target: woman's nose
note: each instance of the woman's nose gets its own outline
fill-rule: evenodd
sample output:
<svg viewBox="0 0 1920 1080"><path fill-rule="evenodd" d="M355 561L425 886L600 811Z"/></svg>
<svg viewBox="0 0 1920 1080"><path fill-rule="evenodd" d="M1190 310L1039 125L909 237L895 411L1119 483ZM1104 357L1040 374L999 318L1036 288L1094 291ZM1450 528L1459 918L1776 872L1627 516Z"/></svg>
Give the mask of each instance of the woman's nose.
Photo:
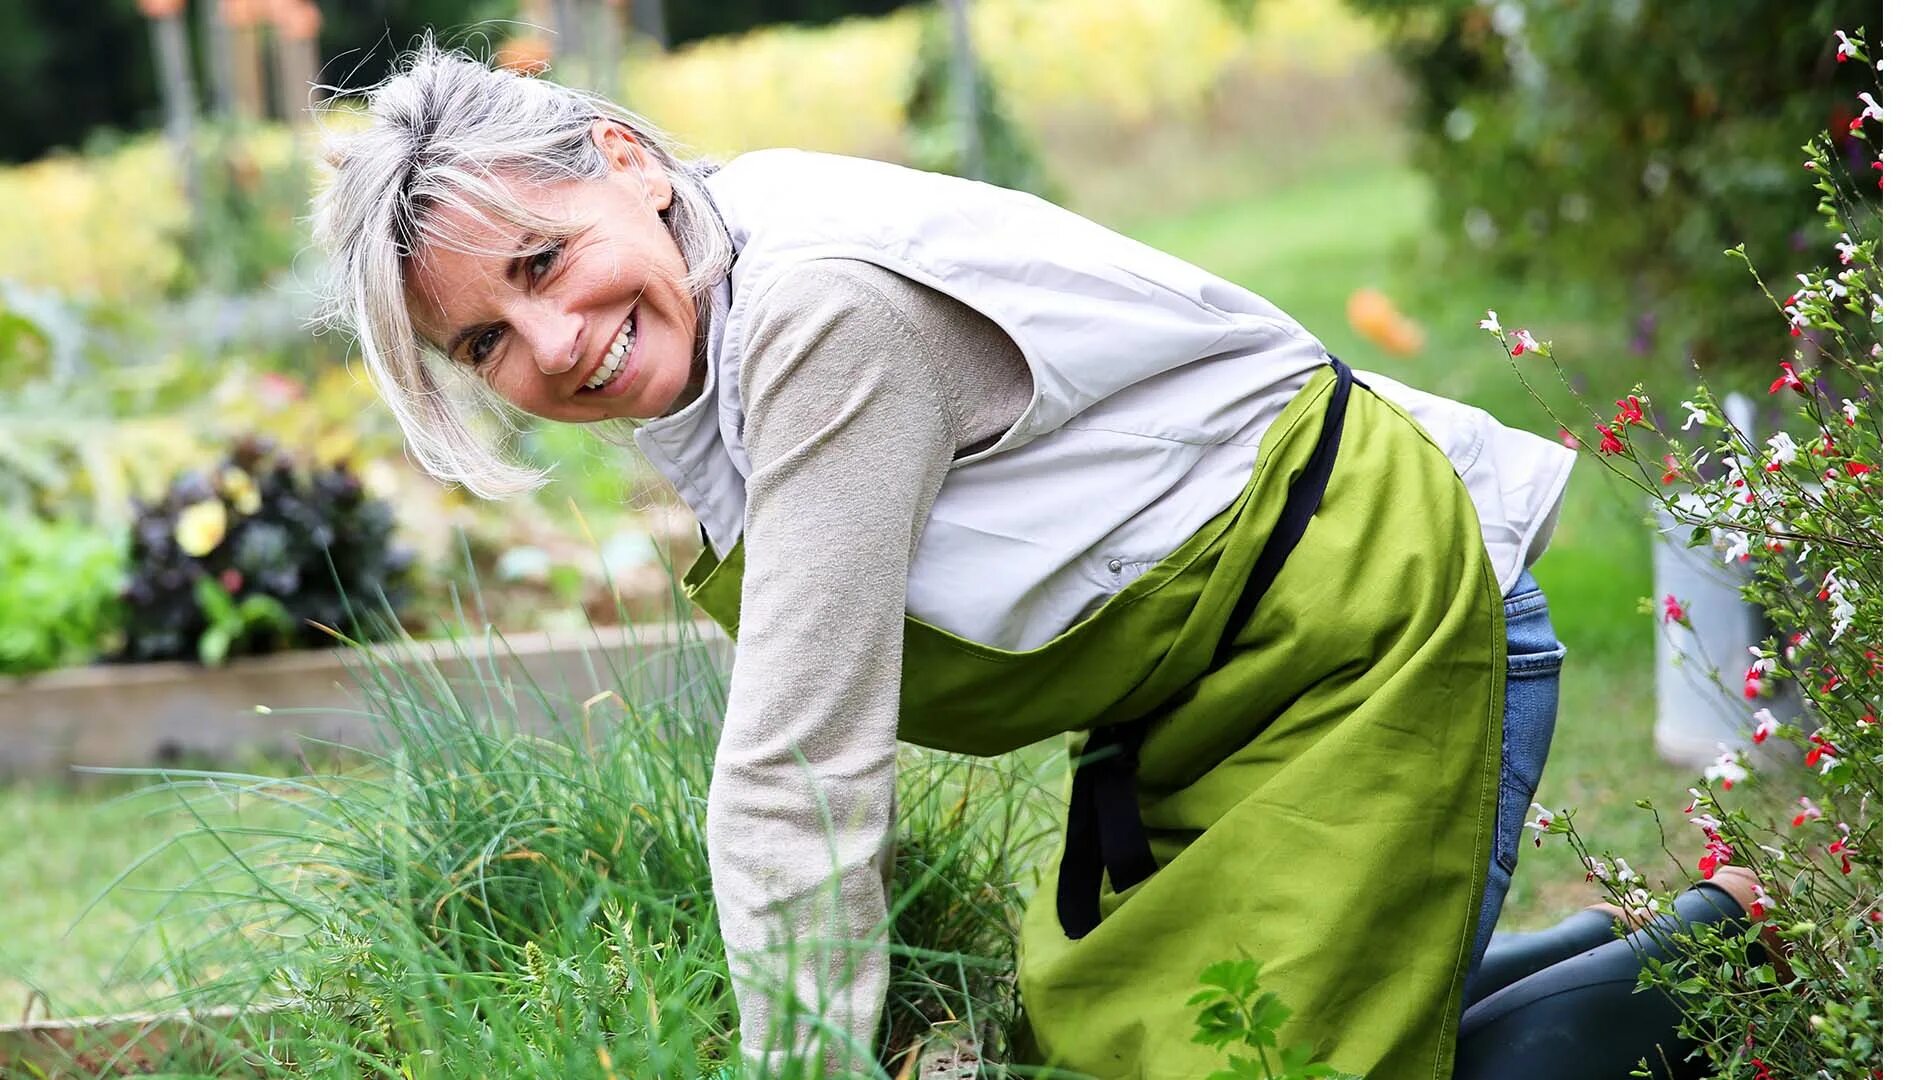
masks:
<svg viewBox="0 0 1920 1080"><path fill-rule="evenodd" d="M543 374L556 375L573 370L579 363L583 347L584 320L576 316L565 316L548 313L535 318L525 330L534 355L536 365Z"/></svg>

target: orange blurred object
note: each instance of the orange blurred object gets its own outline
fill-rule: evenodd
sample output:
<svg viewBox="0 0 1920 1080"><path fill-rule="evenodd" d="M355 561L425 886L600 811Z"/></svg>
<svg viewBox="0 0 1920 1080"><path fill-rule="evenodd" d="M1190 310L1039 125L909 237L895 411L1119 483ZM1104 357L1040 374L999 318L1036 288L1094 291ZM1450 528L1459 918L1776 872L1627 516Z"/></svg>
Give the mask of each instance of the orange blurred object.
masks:
<svg viewBox="0 0 1920 1080"><path fill-rule="evenodd" d="M180 14L185 5L185 0L138 0L138 7L142 14L151 19L160 19L172 17Z"/></svg>
<svg viewBox="0 0 1920 1080"><path fill-rule="evenodd" d="M1395 356L1412 357L1424 348L1424 333L1420 326L1401 313L1384 293L1372 288L1360 288L1351 294L1347 303L1347 317L1352 328L1370 343Z"/></svg>
<svg viewBox="0 0 1920 1080"><path fill-rule="evenodd" d="M312 40L317 36L322 20L318 6L310 0L296 0L280 4L275 16L279 32L288 39L298 41Z"/></svg>
<svg viewBox="0 0 1920 1080"><path fill-rule="evenodd" d="M536 75L547 70L551 57L551 44L544 37L516 36L502 43L494 57L494 63L497 68L525 75Z"/></svg>
<svg viewBox="0 0 1920 1080"><path fill-rule="evenodd" d="M223 21L232 27L250 27L261 21L265 13L259 0L220 0L219 10Z"/></svg>

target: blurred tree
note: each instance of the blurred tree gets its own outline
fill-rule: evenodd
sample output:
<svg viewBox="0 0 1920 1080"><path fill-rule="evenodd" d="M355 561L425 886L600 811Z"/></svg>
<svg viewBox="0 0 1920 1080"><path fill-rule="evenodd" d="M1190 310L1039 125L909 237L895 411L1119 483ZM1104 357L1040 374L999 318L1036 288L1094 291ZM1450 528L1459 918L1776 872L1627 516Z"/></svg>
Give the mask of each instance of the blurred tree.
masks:
<svg viewBox="0 0 1920 1080"><path fill-rule="evenodd" d="M1452 262L1456 256L1516 274L1596 288L1636 309L1635 349L1710 359L1729 356L1770 364L1785 347L1786 330L1753 317L1755 303L1745 269L1722 252L1744 241L1758 266L1788 265L1790 249L1825 242L1808 208L1806 177L1780 149L1801 144L1807 131L1829 125L1842 137L1871 73L1837 70L1834 29L1865 27L1868 42L1881 39L1878 0L1612 0L1606 3L1567 3L1556 0L1349 0L1354 8L1377 17L1414 89L1415 160L1434 180L1436 214ZM1840 139L1865 189L1873 153L1858 140Z"/></svg>
<svg viewBox="0 0 1920 1080"><path fill-rule="evenodd" d="M57 146L77 147L93 129L104 126L154 126L162 119L147 22L132 0L74 4L64 0L3 0L0 4L0 160L27 160Z"/></svg>
<svg viewBox="0 0 1920 1080"><path fill-rule="evenodd" d="M1046 175L1039 156L1018 127L1000 107L995 85L984 66L962 67L955 43L955 29L964 27L964 5L948 0L947 5L927 7L923 17L921 41L912 72L906 111L909 163L918 168L964 176L1058 200L1062 196ZM963 101L958 95L971 91L972 101Z"/></svg>
<svg viewBox="0 0 1920 1080"><path fill-rule="evenodd" d="M0 161L26 161L57 147L76 147L96 128L137 129L157 126L163 114L147 26L134 0L0 0ZM442 41L488 53L513 35L519 0L317 0L324 21L318 39L321 85L356 87L372 84L387 72L393 59L431 27ZM780 22L827 23L847 16L883 14L906 5L907 0L632 0L631 25L639 32L678 44ZM224 112L244 107L232 63L232 32L216 15L222 0L188 0L185 20L192 33L191 50L202 74L204 105Z"/></svg>

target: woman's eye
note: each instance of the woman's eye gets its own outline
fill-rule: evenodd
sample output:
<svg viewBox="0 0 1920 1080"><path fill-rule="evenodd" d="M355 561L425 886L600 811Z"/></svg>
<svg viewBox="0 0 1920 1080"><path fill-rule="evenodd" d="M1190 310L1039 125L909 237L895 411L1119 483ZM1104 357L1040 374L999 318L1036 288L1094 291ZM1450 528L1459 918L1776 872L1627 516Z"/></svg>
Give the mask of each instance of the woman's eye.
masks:
<svg viewBox="0 0 1920 1080"><path fill-rule="evenodd" d="M498 341L502 331L496 327L486 329L474 337L469 346L468 353L470 363L477 365L484 362Z"/></svg>
<svg viewBox="0 0 1920 1080"><path fill-rule="evenodd" d="M537 281L546 275L557 260L562 245L556 244L535 254L528 259L527 266L527 272L531 280Z"/></svg>

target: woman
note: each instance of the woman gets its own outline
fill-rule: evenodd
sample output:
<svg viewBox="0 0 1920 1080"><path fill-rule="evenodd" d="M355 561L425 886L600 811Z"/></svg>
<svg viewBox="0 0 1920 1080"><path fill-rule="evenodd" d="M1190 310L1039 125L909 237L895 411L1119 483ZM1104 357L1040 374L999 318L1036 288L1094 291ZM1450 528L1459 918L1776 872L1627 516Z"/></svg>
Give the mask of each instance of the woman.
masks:
<svg viewBox="0 0 1920 1080"><path fill-rule="evenodd" d="M1187 995L1202 964L1246 951L1296 1012L1288 1041L1313 1040L1336 1066L1382 1078L1449 1075L1467 980L1487 948L1553 727L1561 649L1527 569L1549 537L1573 455L1467 407L1345 368L1292 319L1253 293L1027 195L878 163L793 151L751 152L723 168L682 162L642 119L582 93L426 47L372 95L372 124L341 139L317 224L336 271L335 304L424 469L490 497L528 489L540 479L471 432L467 417L488 406L560 422L634 421L637 446L696 514L709 548L687 579L695 600L739 642L708 811L715 887L742 1015L743 1057L847 1072L868 1062L886 979L883 876L898 739L988 755L1071 730L1092 732L1077 771L1059 869L1034 898L1022 937L1021 978L1033 1057L1096 1076L1201 1076L1218 1058L1193 1044ZM819 1007L811 1021L777 1008L768 971Z"/></svg>

